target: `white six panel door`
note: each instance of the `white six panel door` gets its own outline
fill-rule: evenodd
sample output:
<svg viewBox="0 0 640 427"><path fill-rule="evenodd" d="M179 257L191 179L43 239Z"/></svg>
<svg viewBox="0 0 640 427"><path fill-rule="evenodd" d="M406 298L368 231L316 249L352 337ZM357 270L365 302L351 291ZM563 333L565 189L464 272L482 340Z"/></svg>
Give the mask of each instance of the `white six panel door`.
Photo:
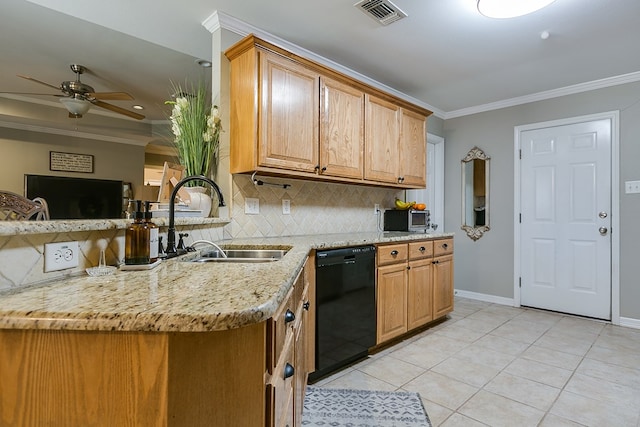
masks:
<svg viewBox="0 0 640 427"><path fill-rule="evenodd" d="M522 159L521 164L521 305L605 319L611 319L611 240L610 236L611 212L611 122L607 119L521 132Z"/></svg>

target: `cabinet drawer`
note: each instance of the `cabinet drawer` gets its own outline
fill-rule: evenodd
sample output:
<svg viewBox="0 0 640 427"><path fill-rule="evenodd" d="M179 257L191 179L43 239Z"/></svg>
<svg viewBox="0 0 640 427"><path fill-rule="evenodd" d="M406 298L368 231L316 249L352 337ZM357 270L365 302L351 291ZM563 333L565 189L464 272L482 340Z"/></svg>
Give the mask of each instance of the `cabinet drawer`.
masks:
<svg viewBox="0 0 640 427"><path fill-rule="evenodd" d="M272 373L275 366L277 364L288 337L293 335L293 328L295 321L295 312L296 308L293 303L295 286L290 292L285 300L274 315L268 322L268 337L267 368L269 373Z"/></svg>
<svg viewBox="0 0 640 427"><path fill-rule="evenodd" d="M425 241L421 242L417 242L409 243L409 259L416 259L425 258L433 256L433 241Z"/></svg>
<svg viewBox="0 0 640 427"><path fill-rule="evenodd" d="M408 246L405 242L404 244L387 245L379 246L377 253L377 264L381 265L407 261L408 257Z"/></svg>
<svg viewBox="0 0 640 427"><path fill-rule="evenodd" d="M440 239L434 241L434 256L438 256L453 253L454 246L452 237L448 239Z"/></svg>

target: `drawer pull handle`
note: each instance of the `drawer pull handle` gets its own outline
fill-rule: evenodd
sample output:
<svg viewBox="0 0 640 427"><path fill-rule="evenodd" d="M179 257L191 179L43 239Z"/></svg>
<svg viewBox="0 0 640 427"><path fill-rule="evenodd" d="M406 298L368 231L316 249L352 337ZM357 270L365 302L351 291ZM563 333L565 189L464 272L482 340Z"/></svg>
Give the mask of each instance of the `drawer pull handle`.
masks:
<svg viewBox="0 0 640 427"><path fill-rule="evenodd" d="M287 309L287 310L284 317L285 323L287 323L291 322L295 320L295 314L289 309Z"/></svg>
<svg viewBox="0 0 640 427"><path fill-rule="evenodd" d="M390 252L390 255L395 256L396 256L400 253L396 250L394 250Z"/></svg>
<svg viewBox="0 0 640 427"><path fill-rule="evenodd" d="M423 252L427 249L423 246L421 246L420 248L419 246L419 251L422 252Z"/></svg>
<svg viewBox="0 0 640 427"><path fill-rule="evenodd" d="M284 370L284 379L286 379L292 377L294 374L294 368L291 364L287 363L286 364Z"/></svg>
<svg viewBox="0 0 640 427"><path fill-rule="evenodd" d="M310 307L310 302L308 301L304 303L303 306L304 310L308 311Z"/></svg>

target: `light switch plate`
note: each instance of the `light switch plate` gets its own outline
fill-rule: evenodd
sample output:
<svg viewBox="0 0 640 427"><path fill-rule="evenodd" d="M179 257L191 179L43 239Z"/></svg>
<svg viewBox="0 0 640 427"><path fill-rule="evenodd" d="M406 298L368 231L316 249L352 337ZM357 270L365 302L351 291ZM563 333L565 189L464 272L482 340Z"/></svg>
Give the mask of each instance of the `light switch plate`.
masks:
<svg viewBox="0 0 640 427"><path fill-rule="evenodd" d="M79 249L77 240L70 242L45 243L44 248L44 272L48 272L61 270L76 267L79 265Z"/></svg>
<svg viewBox="0 0 640 427"><path fill-rule="evenodd" d="M259 199L255 198L246 198L245 201L245 214L259 214Z"/></svg>

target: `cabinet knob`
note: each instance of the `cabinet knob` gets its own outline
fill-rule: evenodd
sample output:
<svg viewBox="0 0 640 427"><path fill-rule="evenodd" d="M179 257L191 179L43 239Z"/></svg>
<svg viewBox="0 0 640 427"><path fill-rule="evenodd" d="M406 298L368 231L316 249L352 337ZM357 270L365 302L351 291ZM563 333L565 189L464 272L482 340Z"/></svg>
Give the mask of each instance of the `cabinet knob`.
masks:
<svg viewBox="0 0 640 427"><path fill-rule="evenodd" d="M406 269L409 270L412 268L409 266L407 266Z"/></svg>
<svg viewBox="0 0 640 427"><path fill-rule="evenodd" d="M396 250L394 250L390 252L390 255L395 256L396 256L400 253Z"/></svg>
<svg viewBox="0 0 640 427"><path fill-rule="evenodd" d="M286 379L292 377L294 374L294 368L291 364L287 363L286 364L284 370L284 379Z"/></svg>
<svg viewBox="0 0 640 427"><path fill-rule="evenodd" d="M449 244L446 243L442 244L442 248L445 249L449 248L448 247L448 245Z"/></svg>
<svg viewBox="0 0 640 427"><path fill-rule="evenodd" d="M423 246L421 246L420 248L419 246L419 251L422 252L423 252L427 249Z"/></svg>
<svg viewBox="0 0 640 427"><path fill-rule="evenodd" d="M323 167L321 168L321 172L325 172L327 169L326 165L325 167Z"/></svg>
<svg viewBox="0 0 640 427"><path fill-rule="evenodd" d="M295 320L295 314L289 309L287 309L287 310L284 317L285 323L287 323L291 322Z"/></svg>
<svg viewBox="0 0 640 427"><path fill-rule="evenodd" d="M310 302L308 301L303 304L303 309L307 311L309 310L310 306Z"/></svg>
<svg viewBox="0 0 640 427"><path fill-rule="evenodd" d="M321 166L317 165L314 167L314 171L317 173L319 171L320 167Z"/></svg>

